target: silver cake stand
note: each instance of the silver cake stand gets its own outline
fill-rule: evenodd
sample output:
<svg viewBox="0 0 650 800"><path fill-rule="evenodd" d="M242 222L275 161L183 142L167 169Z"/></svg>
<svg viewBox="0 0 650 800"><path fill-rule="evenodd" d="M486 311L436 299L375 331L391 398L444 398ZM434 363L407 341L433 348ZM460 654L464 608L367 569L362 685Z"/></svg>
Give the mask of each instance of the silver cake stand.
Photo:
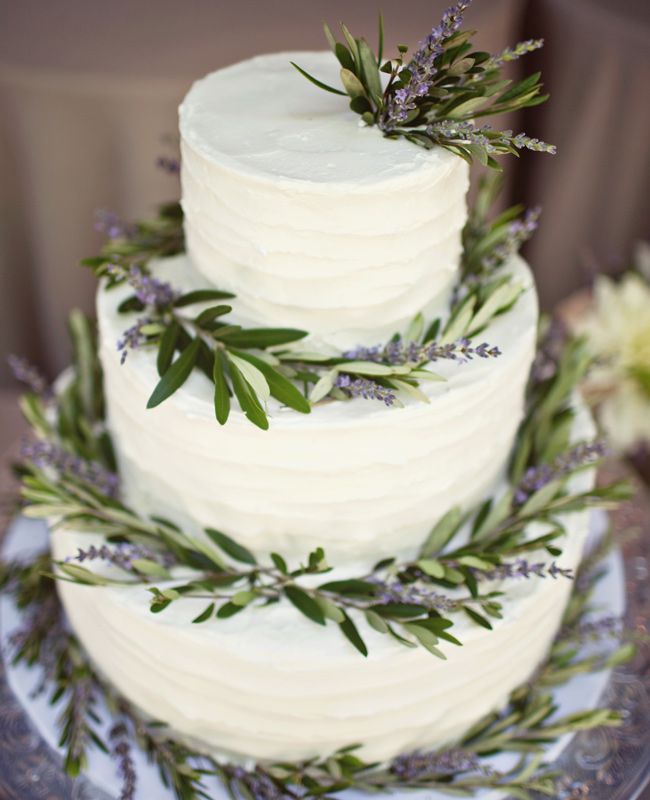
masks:
<svg viewBox="0 0 650 800"><path fill-rule="evenodd" d="M620 710L625 721L620 728L586 732L576 735L562 752L554 766L561 771L568 796L593 800L650 800L650 793L643 795L644 789L650 787L650 647L640 649L634 661L611 673L602 698L602 704ZM60 756L39 734L29 714L10 689L5 662L0 662L0 800L115 800L93 785L91 778L82 778L72 781L63 774ZM613 523L620 538L624 566L626 605L626 627L641 632L650 632L650 493L640 486L637 496L613 515ZM9 499L16 493L5 473L0 480L0 490L5 501L0 509L3 536L15 507Z"/></svg>

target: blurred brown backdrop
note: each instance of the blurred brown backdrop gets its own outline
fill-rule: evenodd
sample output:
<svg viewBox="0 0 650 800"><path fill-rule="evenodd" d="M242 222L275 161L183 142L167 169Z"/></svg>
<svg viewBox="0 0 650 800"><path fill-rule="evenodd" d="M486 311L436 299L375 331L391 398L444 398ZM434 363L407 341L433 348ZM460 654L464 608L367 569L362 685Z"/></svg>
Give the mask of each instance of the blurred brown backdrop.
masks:
<svg viewBox="0 0 650 800"><path fill-rule="evenodd" d="M148 214L157 203L178 196L177 180L155 168L156 156L175 153L177 104L193 80L218 67L260 52L324 47L320 22L344 19L354 31L374 39L379 0L327 1L182 0L0 0L0 334L3 351L25 354L53 374L67 362L65 317L73 304L91 311L94 280L76 265L79 259L96 251L101 240L93 230L93 210L106 206L126 217ZM545 206L541 229L528 251L547 308L588 279L588 270L622 268L635 239L649 237L647 203L650 188L650 97L650 2L643 0L476 0L466 18L479 32L479 45L495 51L521 38L544 36L547 48L519 65L528 70L541 65L553 99L511 125L559 145L557 157L531 154L507 162L509 195L514 199ZM389 42L416 44L439 18L447 0L411 0L407 3L383 3ZM2 357L0 382L10 381Z"/></svg>

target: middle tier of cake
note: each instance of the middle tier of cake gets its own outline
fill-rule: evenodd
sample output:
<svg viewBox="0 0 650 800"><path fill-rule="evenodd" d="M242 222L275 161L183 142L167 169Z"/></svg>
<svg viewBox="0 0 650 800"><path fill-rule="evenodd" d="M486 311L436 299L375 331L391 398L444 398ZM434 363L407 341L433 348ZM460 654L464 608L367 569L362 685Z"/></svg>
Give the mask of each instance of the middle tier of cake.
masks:
<svg viewBox="0 0 650 800"><path fill-rule="evenodd" d="M154 351L133 351L122 366L116 344L131 318L117 313L117 307L131 290L127 286L99 293L100 354L104 372L109 429L114 441L127 502L139 512L162 515L193 531L205 526L221 529L258 554L278 551L288 558L303 559L311 548L322 546L333 563L361 562L370 565L384 556L413 555L434 522L455 504L467 508L479 501L504 471L523 412L525 386L535 351L537 300L530 273L522 259L514 258L506 267L526 289L511 310L495 319L479 337L502 350L500 358L462 363L442 360L431 367L446 378L444 382L423 384L429 403L406 399L402 408L390 408L371 400L325 401L304 416L273 401L269 406L270 429L265 432L253 426L235 406L225 427L215 421L212 386L202 374L194 372L180 389L159 407L147 411L146 402L158 380ZM152 263L152 273L183 289L205 287L205 279L196 273L185 255Z"/></svg>

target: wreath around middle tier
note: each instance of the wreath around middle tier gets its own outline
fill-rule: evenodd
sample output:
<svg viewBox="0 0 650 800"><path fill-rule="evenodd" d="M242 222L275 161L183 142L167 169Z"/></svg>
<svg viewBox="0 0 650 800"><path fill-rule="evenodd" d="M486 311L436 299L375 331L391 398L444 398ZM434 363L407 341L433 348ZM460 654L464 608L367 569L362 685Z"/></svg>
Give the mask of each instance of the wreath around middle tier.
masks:
<svg viewBox="0 0 650 800"><path fill-rule="evenodd" d="M137 317L116 343L124 362L130 349L145 348L155 351L159 381L153 390L146 407L154 408L174 394L196 369L213 384L215 417L222 426L228 421L234 396L249 421L264 430L269 427L266 405L271 397L300 413L309 414L313 405L326 399L344 401L359 397L380 401L389 406L402 406L402 397L428 403L428 395L419 387L424 383L446 380L429 367L442 359L455 362L459 366L473 359L493 359L502 355L498 347L476 340L494 318L508 312L526 289L507 267L507 263L536 229L540 210L513 206L492 220L487 219L500 185L499 179L485 177L463 233L463 252L460 278L452 294L449 312L430 321L417 313L404 333L396 333L388 342L371 347L360 346L345 352L309 348L309 332L290 328L246 328L232 320L234 294L212 287L183 292L155 276L151 261L184 252L183 215L179 204L164 205L157 219L127 225L104 212L100 224L110 236L100 256L82 261L104 280L104 292L126 282L135 290L118 304L118 313Z"/></svg>

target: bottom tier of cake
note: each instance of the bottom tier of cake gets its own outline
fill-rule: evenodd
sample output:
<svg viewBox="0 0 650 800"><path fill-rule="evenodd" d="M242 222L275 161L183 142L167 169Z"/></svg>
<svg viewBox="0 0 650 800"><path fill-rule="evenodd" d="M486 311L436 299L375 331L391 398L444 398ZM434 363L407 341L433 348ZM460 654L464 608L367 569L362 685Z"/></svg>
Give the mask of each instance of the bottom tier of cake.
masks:
<svg viewBox="0 0 650 800"><path fill-rule="evenodd" d="M481 716L503 705L512 689L529 678L545 655L556 632L571 589L570 579L533 578L506 581L502 618L489 631L461 617L453 631L464 645L443 647L447 660L440 660L422 648L409 649L367 627L363 619L354 617L371 653L364 659L342 636L335 625L316 626L285 602L196 626L190 622L205 607L205 600L186 599L155 615L149 611L150 595L145 586L87 587L63 582L58 586L72 625L93 660L113 684L143 711L163 721L200 747L233 760L296 760L326 754L348 744L361 743L364 758L383 761L398 753L453 742ZM567 533L558 565L575 570L580 561L589 523L588 511L566 515ZM52 538L54 556L60 560L95 541L97 536L78 530L57 529ZM573 440L585 440L594 434L589 414L581 409L574 424ZM587 490L593 483L593 472L578 472L572 479L575 490Z"/></svg>

